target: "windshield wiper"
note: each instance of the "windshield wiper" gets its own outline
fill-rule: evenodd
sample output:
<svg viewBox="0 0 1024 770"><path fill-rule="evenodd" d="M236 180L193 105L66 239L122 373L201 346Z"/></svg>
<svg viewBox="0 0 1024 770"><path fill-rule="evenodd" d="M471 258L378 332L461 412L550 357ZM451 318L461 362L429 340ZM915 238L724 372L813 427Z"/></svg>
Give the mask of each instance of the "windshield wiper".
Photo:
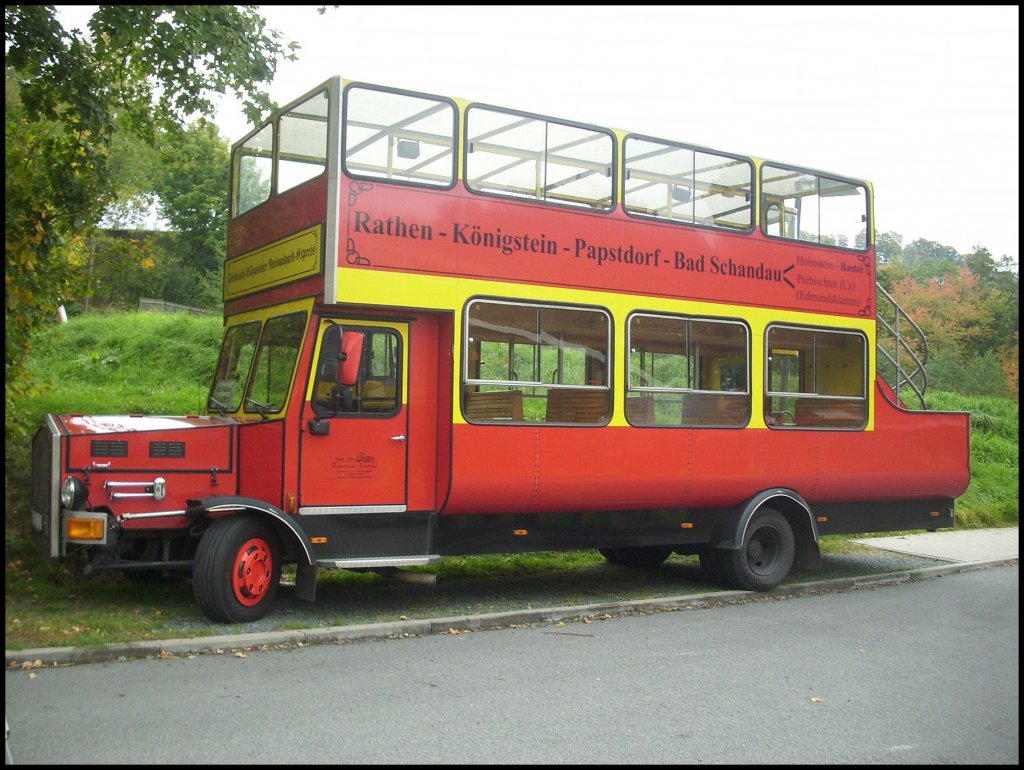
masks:
<svg viewBox="0 0 1024 770"><path fill-rule="evenodd" d="M253 406L260 415L263 420L269 419L267 415L274 405L259 402L246 396L245 402Z"/></svg>

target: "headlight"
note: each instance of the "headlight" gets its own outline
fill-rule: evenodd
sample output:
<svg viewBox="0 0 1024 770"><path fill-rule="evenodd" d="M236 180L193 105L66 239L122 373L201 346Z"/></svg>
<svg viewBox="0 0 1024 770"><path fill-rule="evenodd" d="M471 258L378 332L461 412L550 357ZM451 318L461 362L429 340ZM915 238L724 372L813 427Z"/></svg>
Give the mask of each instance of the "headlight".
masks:
<svg viewBox="0 0 1024 770"><path fill-rule="evenodd" d="M87 497L87 491L83 482L75 476L69 476L65 480L61 488L61 502L64 508L71 510L78 510L84 503Z"/></svg>

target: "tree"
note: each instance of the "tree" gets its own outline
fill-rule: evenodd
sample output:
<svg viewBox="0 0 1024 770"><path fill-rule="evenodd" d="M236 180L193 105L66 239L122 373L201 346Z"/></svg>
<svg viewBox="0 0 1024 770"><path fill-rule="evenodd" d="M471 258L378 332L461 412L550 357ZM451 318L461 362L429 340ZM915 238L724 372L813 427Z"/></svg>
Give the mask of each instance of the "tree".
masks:
<svg viewBox="0 0 1024 770"><path fill-rule="evenodd" d="M903 248L902 244L903 236L899 233L892 231L880 232L876 234L876 253L878 262L884 264L891 263L897 260L901 257Z"/></svg>
<svg viewBox="0 0 1024 770"><path fill-rule="evenodd" d="M222 308L223 261L226 253L226 241L230 155L227 141L220 138L214 125L201 119L179 133L163 132L158 146L150 147L136 141L124 141L122 133L113 144L111 163L121 200L103 216L102 228L89 238L87 286L82 289L83 309L107 307L134 308L142 295L219 312ZM75 303L66 305L70 315L81 307Z"/></svg>
<svg viewBox="0 0 1024 770"><path fill-rule="evenodd" d="M159 212L177 235L175 240L178 262L195 277L194 283L178 301L187 304L220 309L222 301L223 264L226 254L230 159L230 152L227 140L222 139L214 125L200 120L173 143L173 154L166 154L153 186L159 200Z"/></svg>
<svg viewBox="0 0 1024 770"><path fill-rule="evenodd" d="M903 236L892 232L878 235L879 263L877 280L923 328L930 342L931 352L928 368L931 387L954 390L969 395L1009 395L1016 399L1019 392L1019 281L1016 264L1006 255L998 263L984 246L976 245L971 253L962 256L953 249L932 241L919 239L903 249L899 246Z"/></svg>
<svg viewBox="0 0 1024 770"><path fill-rule="evenodd" d="M895 283L892 293L895 299L923 330L929 342L931 364L927 367L933 386L970 395L1016 395L1016 368L1007 369L1010 345L1016 354L1016 335L1007 333L999 321L1000 314L1005 314L1007 304L1005 294L998 288L986 286L978 275L964 265L957 271L921 282L908 276ZM988 365L984 375L988 382L981 383L982 362Z"/></svg>
<svg viewBox="0 0 1024 770"><path fill-rule="evenodd" d="M278 32L267 28L254 6L98 6L89 23L89 38L79 30L65 30L57 20L53 6L5 5L5 164L6 197L5 204L5 379L6 422L9 430L17 425L12 397L29 387L25 365L31 334L56 314L57 306L71 295L87 257L87 236L109 206L119 199L113 176L111 146L119 132L130 133L153 145L164 132L178 134L190 121L213 114L212 96L232 92L238 95L253 123L271 107L263 88L272 81L279 58L294 58L295 43L283 46Z"/></svg>
<svg viewBox="0 0 1024 770"><path fill-rule="evenodd" d="M921 282L954 272L963 265L963 258L955 249L936 242L919 238L902 248L902 253L898 262L902 264L910 275Z"/></svg>
<svg viewBox="0 0 1024 770"><path fill-rule="evenodd" d="M83 309L94 307L115 307L121 309L132 309L138 306L138 297L143 296L159 296L160 275L153 269L156 263L148 231L127 229L119 230L105 229L95 231L86 240L87 261L84 278L78 291ZM77 302L65 302L69 316L79 310Z"/></svg>

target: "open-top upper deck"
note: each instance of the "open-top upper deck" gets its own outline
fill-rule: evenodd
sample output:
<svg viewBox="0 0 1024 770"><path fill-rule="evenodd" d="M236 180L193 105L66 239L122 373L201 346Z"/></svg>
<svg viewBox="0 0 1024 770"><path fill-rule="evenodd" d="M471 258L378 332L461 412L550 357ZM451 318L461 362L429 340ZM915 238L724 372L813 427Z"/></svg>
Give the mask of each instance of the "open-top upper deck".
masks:
<svg viewBox="0 0 1024 770"><path fill-rule="evenodd" d="M472 102L332 79L280 110L232 149L232 209L224 295L229 309L314 294L326 302L385 303L386 297L357 294L382 283L361 281L353 270L576 288L869 318L875 315L874 252L870 186L867 182L694 145Z"/></svg>

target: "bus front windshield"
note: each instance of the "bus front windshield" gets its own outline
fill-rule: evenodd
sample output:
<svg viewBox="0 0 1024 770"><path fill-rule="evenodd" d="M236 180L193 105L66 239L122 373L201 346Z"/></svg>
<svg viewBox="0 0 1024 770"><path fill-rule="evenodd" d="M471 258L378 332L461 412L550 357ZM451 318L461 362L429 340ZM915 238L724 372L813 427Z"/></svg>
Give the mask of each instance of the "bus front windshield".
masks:
<svg viewBox="0 0 1024 770"><path fill-rule="evenodd" d="M262 418L282 412L286 405L306 324L306 312L295 312L269 318L265 323L255 320L234 325L227 329L207 407L208 412L223 415L241 410L246 413L259 414Z"/></svg>

